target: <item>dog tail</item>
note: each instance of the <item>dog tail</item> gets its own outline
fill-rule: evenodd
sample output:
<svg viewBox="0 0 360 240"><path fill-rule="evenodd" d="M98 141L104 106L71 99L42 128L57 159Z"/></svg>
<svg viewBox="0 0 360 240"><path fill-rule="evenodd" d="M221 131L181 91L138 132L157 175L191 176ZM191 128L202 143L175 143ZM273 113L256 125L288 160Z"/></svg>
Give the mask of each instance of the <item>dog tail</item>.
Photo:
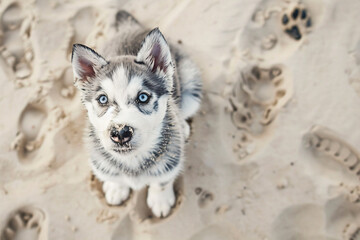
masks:
<svg viewBox="0 0 360 240"><path fill-rule="evenodd" d="M184 119L188 119L196 113L200 107L202 96L202 84L200 72L198 68L192 60L186 56L182 56L178 59L177 64L180 81L181 87L181 111Z"/></svg>

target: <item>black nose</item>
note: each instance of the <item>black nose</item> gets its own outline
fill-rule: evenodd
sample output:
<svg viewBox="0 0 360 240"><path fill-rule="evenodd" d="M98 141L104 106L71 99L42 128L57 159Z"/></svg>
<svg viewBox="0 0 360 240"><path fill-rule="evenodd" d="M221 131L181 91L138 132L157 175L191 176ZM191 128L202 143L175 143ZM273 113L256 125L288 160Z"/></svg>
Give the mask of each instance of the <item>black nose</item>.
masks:
<svg viewBox="0 0 360 240"><path fill-rule="evenodd" d="M131 127L124 125L126 126L118 127L112 127L110 135L111 140L115 143L117 143L121 145L123 145L129 142L130 142L134 132L134 129Z"/></svg>

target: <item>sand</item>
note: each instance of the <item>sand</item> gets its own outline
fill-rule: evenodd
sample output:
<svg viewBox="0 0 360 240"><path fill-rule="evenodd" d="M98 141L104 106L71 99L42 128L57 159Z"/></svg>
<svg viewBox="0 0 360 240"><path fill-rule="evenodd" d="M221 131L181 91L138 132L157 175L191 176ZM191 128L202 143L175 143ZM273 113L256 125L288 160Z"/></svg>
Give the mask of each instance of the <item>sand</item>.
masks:
<svg viewBox="0 0 360 240"><path fill-rule="evenodd" d="M289 0L227 0L169 1L163 0L119 1L1 0L0 5L0 202L0 239L13 240L129 239L216 240L351 240L360 239L360 146L360 27L360 2L356 0L308 0L300 2ZM110 207L105 202L100 183L92 176L82 138L86 114L80 102L79 93L74 87L70 59L72 43L82 43L97 49L107 38L106 34L111 18L117 9L125 9L150 28L159 26L167 39L182 46L201 68L204 85L204 97L201 110L192 120L192 136L186 146L186 166L175 186L178 200L170 216L164 219L153 218L145 202L146 191L133 192L130 199L122 206Z"/></svg>

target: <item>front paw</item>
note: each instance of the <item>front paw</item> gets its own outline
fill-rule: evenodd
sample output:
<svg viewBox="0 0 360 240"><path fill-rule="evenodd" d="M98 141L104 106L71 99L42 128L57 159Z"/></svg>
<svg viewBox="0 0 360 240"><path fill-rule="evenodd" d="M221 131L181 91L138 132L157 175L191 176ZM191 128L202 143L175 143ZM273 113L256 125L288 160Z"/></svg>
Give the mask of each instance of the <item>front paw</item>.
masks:
<svg viewBox="0 0 360 240"><path fill-rule="evenodd" d="M171 185L164 189L158 188L150 187L148 191L147 204L151 209L153 213L156 217L167 217L170 212L171 208L175 203L175 195Z"/></svg>
<svg viewBox="0 0 360 240"><path fill-rule="evenodd" d="M106 202L110 205L119 205L129 197L130 190L129 187L124 186L124 185L112 182L105 181L103 185L103 191L105 195Z"/></svg>

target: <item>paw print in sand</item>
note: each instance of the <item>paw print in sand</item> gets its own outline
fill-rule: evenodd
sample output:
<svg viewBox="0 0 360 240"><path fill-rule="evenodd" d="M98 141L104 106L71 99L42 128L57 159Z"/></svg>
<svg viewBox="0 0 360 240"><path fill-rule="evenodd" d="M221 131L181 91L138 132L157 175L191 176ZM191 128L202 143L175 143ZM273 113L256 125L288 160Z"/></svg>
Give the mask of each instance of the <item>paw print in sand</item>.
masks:
<svg viewBox="0 0 360 240"><path fill-rule="evenodd" d="M304 33L308 32L312 26L312 20L308 11L304 6L300 4L296 4L295 6L286 10L281 16L281 23L283 27L285 33L292 38L298 41L302 39L304 35Z"/></svg>
<svg viewBox="0 0 360 240"><path fill-rule="evenodd" d="M16 211L8 221L0 237L1 240L23 240L21 239L33 240L46 239L47 232L47 228L45 225L46 220L45 213L41 210L37 208L29 206L30 207L25 207L20 209Z"/></svg>
<svg viewBox="0 0 360 240"><path fill-rule="evenodd" d="M335 132L330 129L316 125L305 135L304 140L306 145L314 150L314 153L319 154L323 154L331 159L335 160L342 164L348 170L348 174L352 175L359 180L360 176L360 153L352 146L348 142L337 136Z"/></svg>
<svg viewBox="0 0 360 240"><path fill-rule="evenodd" d="M229 99L232 107L230 109L232 119L235 126L240 129L244 129L253 134L251 135L258 135L265 131L264 127L270 124L275 118L277 114L288 101L291 97L293 92L292 81L288 79L285 68L279 65L274 65L267 68L256 66L242 72L242 77L235 83L232 94Z"/></svg>
<svg viewBox="0 0 360 240"><path fill-rule="evenodd" d="M229 93L229 104L226 108L234 125L239 130L231 134L233 141L233 150L238 154L239 160L245 158L255 152L256 148L256 139L259 140L264 136L276 118L278 114L289 101L293 94L293 82L286 67L281 65L272 65L264 67L255 65L243 70L240 77L233 85Z"/></svg>

